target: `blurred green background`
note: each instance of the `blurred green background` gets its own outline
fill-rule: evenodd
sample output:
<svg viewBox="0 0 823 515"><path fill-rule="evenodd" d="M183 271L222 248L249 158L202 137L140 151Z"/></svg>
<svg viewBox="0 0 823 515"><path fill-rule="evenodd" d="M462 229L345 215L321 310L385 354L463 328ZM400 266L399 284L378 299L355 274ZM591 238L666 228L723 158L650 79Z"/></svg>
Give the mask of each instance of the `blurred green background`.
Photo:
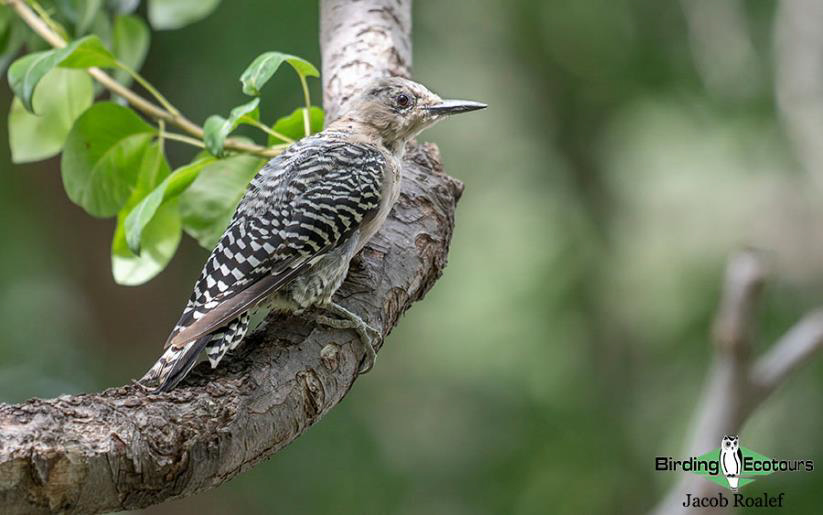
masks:
<svg viewBox="0 0 823 515"><path fill-rule="evenodd" d="M414 77L443 95L487 101L488 111L442 124L421 138L439 143L447 172L466 182L447 272L426 299L410 310L386 342L375 371L361 378L343 403L285 451L214 491L148 509L145 513L526 514L551 513L640 513L654 506L678 475L654 473L654 455L680 456L711 355L708 333L727 255L745 244L765 249L774 273L760 314L759 353L806 311L823 303L823 180L814 157L815 95L823 95L812 86L792 95L797 63L814 45L791 40L808 36L785 9L802 9L803 1L781 3L737 0L474 0L414 4ZM111 278L109 250L113 221L92 219L65 197L56 160L13 167L5 143L0 148L0 402L102 389L140 376L152 362L187 297L207 253L187 237L168 269L146 286L117 287ZM238 75L255 56L268 49L289 52L319 63L317 2L224 1L213 16L180 30L154 33L144 74L194 121L243 102ZM745 445L770 456L813 458L822 464L823 359L818 358L797 374L755 414L740 435ZM756 483L745 493L785 491L791 513L819 513L819 474L787 474ZM300 103L300 91L288 73L275 77L264 96L263 111L281 117ZM2 80L0 114L5 120L11 96ZM174 167L192 155L183 148L170 156ZM1 123L0 139L7 142L7 126Z"/></svg>

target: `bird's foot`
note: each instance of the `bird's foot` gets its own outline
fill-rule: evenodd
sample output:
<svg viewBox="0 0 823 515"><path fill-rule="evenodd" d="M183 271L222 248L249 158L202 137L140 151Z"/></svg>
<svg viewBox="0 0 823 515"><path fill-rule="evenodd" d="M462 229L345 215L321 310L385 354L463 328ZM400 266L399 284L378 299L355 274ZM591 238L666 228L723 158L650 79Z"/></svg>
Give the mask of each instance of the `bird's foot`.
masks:
<svg viewBox="0 0 823 515"><path fill-rule="evenodd" d="M133 379L130 380L131 384L132 385L138 388L144 392L150 393L154 391L154 388L151 387L146 385L141 382L145 380L145 377L139 380Z"/></svg>
<svg viewBox="0 0 823 515"><path fill-rule="evenodd" d="M354 313L336 303L332 303L324 307L332 314L340 316L342 318L335 318L324 315L317 315L315 320L319 323L326 326L339 329L353 329L358 335L361 343L366 353L366 357L365 361L359 370L359 374L364 374L370 371L373 367L376 360L376 356L375 345L381 335L378 330L370 326L360 317Z"/></svg>

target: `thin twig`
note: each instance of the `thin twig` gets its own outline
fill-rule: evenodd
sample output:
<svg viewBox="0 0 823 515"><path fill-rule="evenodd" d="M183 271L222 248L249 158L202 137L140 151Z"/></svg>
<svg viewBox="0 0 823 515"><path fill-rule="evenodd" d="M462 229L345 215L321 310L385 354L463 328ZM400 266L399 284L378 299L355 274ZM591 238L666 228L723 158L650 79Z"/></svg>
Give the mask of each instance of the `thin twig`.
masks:
<svg viewBox="0 0 823 515"><path fill-rule="evenodd" d="M818 309L808 314L799 321L762 356L753 364L750 379L753 385L757 387L757 391L760 400L764 399L788 379L790 375L802 365L808 362L811 357L823 347L823 309Z"/></svg>
<svg viewBox="0 0 823 515"><path fill-rule="evenodd" d="M746 250L733 255L729 260L727 267L723 293L712 330L712 336L718 350L740 354L748 354L755 318L755 312L766 277L766 267L761 257L754 250Z"/></svg>
<svg viewBox="0 0 823 515"><path fill-rule="evenodd" d="M248 116L244 116L242 118L242 122L255 127L272 136L282 140L287 143L290 144L296 141L284 135L262 123Z"/></svg>
<svg viewBox="0 0 823 515"><path fill-rule="evenodd" d="M303 73L298 73L300 80L302 89L304 94L305 109L303 113L304 128L305 136L308 137L311 133L310 114L311 102L310 97L310 93L307 82L306 78Z"/></svg>
<svg viewBox="0 0 823 515"><path fill-rule="evenodd" d="M178 117L183 117L179 110L174 107L154 86L137 72L131 68L119 62L121 68L127 73L139 84L147 91L152 94L159 103L173 116Z"/></svg>
<svg viewBox="0 0 823 515"><path fill-rule="evenodd" d="M174 133L166 132L164 135L166 139L180 142L184 143L201 148L205 148L205 145L202 140L200 140L185 135Z"/></svg>

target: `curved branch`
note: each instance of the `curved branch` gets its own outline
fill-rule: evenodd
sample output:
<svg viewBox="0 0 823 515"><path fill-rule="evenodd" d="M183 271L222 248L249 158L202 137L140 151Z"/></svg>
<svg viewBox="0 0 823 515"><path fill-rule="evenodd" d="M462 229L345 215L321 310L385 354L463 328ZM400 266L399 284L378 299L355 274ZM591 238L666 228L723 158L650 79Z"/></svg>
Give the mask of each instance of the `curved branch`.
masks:
<svg viewBox="0 0 823 515"><path fill-rule="evenodd" d="M750 381L755 389L754 395L758 402L762 401L787 380L790 375L823 348L823 309L817 309L806 315L773 345L771 349L757 360L752 366Z"/></svg>
<svg viewBox="0 0 823 515"><path fill-rule="evenodd" d="M219 485L283 448L340 402L353 385L363 356L354 332L321 328L300 318L273 317L215 371L201 363L181 386L168 394L146 394L133 385L110 389L101 393L62 397L48 400L33 399L17 405L0 405L0 510L8 514L50 512L84 513L141 508L173 498L184 497ZM352 264L349 276L335 298L387 335L405 310L427 293L444 269L454 222L454 210L463 185L442 172L436 146L420 145L407 152L401 196L384 226ZM383 30L393 31L392 41L409 42L408 25L396 24L387 29L385 14L399 7L408 14L410 0L368 1L369 5L385 4L386 10L362 10L360 21L378 20ZM362 48L324 33L324 42L332 40L356 53ZM324 31L334 31L343 21L323 18ZM335 16L331 1L324 4L323 17ZM326 99L336 104L342 97L327 91ZM324 70L333 77L341 75L327 62ZM324 58L336 48L324 43ZM397 63L385 61L385 70ZM380 61L370 61L377 70Z"/></svg>

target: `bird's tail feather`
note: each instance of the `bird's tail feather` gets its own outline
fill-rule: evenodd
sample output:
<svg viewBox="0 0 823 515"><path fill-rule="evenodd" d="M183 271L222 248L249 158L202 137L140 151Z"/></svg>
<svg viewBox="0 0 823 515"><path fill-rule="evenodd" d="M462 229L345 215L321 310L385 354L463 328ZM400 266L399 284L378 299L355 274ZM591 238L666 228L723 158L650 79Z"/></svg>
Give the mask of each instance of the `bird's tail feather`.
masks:
<svg viewBox="0 0 823 515"><path fill-rule="evenodd" d="M213 335L206 335L184 345L181 349L171 345L146 374L140 379L139 384L158 384L154 391L155 393L166 392L170 390L183 380L196 363L200 353L211 339Z"/></svg>
<svg viewBox="0 0 823 515"><path fill-rule="evenodd" d="M220 331L213 334L211 339L206 347L206 353L212 367L215 368L227 351L235 349L243 339L248 329L250 317L248 312L244 313Z"/></svg>

